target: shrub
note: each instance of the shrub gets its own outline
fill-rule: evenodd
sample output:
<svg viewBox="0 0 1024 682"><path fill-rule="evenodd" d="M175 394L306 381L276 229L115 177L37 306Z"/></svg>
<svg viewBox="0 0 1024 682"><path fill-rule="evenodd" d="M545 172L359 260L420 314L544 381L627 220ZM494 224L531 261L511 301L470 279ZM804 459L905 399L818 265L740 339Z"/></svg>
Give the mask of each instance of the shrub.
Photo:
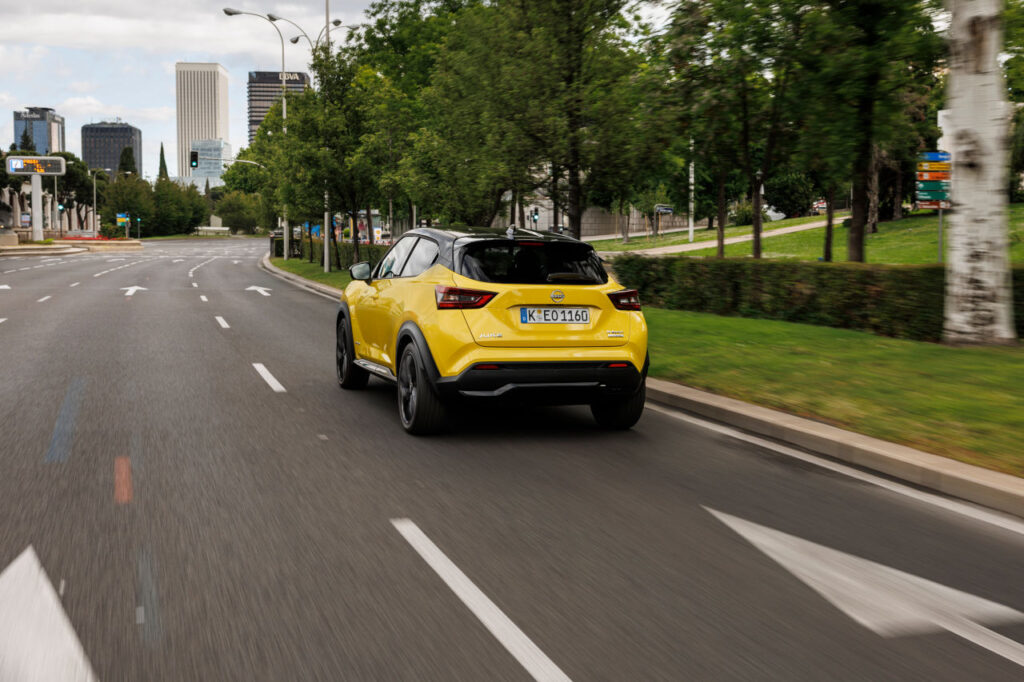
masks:
<svg viewBox="0 0 1024 682"><path fill-rule="evenodd" d="M381 245L359 244L359 259L375 264L380 260L390 247ZM347 267L353 263L353 245L349 242L338 242L337 247L340 254L340 261L343 267ZM322 262L323 257L322 240L316 238L312 239L313 257L313 262ZM301 243L302 258L306 260L310 259L310 240L303 236ZM273 257L281 257L283 253L283 238L274 238Z"/></svg>
<svg viewBox="0 0 1024 682"><path fill-rule="evenodd" d="M649 258L628 254L615 259L613 266L617 279L625 286L638 289L643 303L659 307L747 317L772 319L865 331L887 336L925 341L941 341L944 316L945 268L941 265L869 265L853 263L824 263L739 259ZM1015 267L1013 273L1015 318L1018 335L1024 339L1024 267Z"/></svg>
<svg viewBox="0 0 1024 682"><path fill-rule="evenodd" d="M729 222L733 225L752 225L754 213L752 203L748 201L743 201L736 204L729 213ZM762 223L767 223L771 220L766 211L762 209Z"/></svg>

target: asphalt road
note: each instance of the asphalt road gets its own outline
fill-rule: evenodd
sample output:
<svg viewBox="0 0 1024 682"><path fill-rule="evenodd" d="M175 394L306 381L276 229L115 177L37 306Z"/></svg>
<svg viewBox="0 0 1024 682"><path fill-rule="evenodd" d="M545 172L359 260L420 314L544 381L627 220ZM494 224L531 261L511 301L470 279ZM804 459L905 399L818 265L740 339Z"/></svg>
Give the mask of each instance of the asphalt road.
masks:
<svg viewBox="0 0 1024 682"><path fill-rule="evenodd" d="M1024 523L992 523L808 464L652 408L630 433L597 430L586 408L518 410L482 405L458 417L457 428L444 436L414 439L400 430L392 387L374 378L366 392L341 392L332 370L335 303L274 278L257 268L265 240L151 242L142 253L0 260L0 571L32 546L99 680L507 680L550 679L599 680L1021 680L1024 669L1013 657L1024 636L1024 561ZM15 654L4 644L28 616L4 602L0 573L0 667ZM939 611L957 601L937 584L985 599L951 620ZM846 563L825 580L812 589L818 560ZM798 557L772 530L814 544ZM821 547L901 571L885 573ZM901 583L904 573L933 583Z"/></svg>

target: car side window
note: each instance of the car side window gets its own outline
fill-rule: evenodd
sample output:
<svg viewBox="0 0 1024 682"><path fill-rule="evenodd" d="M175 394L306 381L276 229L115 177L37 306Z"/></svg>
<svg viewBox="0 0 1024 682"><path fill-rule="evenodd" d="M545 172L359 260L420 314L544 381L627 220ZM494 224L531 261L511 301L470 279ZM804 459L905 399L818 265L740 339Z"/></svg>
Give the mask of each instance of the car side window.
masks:
<svg viewBox="0 0 1024 682"><path fill-rule="evenodd" d="M426 238L421 238L416 244L405 264L399 276L404 277L414 277L422 273L432 266L436 261L439 254L439 246L433 241Z"/></svg>
<svg viewBox="0 0 1024 682"><path fill-rule="evenodd" d="M417 239L415 236L401 238L388 252L379 264L374 275L374 279L383 279L397 277L401 271L404 264Z"/></svg>

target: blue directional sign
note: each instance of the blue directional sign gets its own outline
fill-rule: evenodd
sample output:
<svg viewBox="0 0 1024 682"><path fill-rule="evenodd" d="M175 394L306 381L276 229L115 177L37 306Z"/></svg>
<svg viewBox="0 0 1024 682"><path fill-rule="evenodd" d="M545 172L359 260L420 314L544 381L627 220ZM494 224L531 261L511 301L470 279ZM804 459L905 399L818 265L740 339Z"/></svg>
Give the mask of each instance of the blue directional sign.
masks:
<svg viewBox="0 0 1024 682"><path fill-rule="evenodd" d="M951 157L950 153L942 151L937 151L935 152L927 152L921 153L918 157L920 161L935 162L947 162L951 161Z"/></svg>

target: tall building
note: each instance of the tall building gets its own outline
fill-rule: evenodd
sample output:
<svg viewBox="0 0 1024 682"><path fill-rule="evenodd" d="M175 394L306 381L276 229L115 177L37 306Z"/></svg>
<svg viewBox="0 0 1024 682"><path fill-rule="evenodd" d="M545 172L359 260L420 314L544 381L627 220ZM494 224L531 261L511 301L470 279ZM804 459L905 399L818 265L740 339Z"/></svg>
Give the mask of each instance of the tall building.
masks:
<svg viewBox="0 0 1024 682"><path fill-rule="evenodd" d="M192 140L189 150L198 152L198 168L190 169L192 178L207 178L211 179L220 178L224 171L224 164L231 160L231 147L229 143L221 139L213 139L209 140Z"/></svg>
<svg viewBox="0 0 1024 682"><path fill-rule="evenodd" d="M36 153L42 155L66 151L64 118L56 114L52 108L36 107L29 107L24 111L14 111L14 143L20 148L23 135L27 129L29 138L33 141Z"/></svg>
<svg viewBox="0 0 1024 682"><path fill-rule="evenodd" d="M271 107L281 96L282 89L281 84L283 78L287 91L300 93L309 86L310 80L307 74L302 72L276 72L254 71L248 73L248 98L249 144L253 142L257 130Z"/></svg>
<svg viewBox="0 0 1024 682"><path fill-rule="evenodd" d="M179 62L175 64L176 80L177 140L177 167L179 176L188 177L193 173L189 165L189 153L194 140L229 140L228 99L228 75L224 67L215 63L189 63Z"/></svg>
<svg viewBox="0 0 1024 682"><path fill-rule="evenodd" d="M105 122L83 125L81 130L82 146L82 158L89 168L97 168L117 170L124 147L132 147L136 167L139 175L143 175L142 160L142 137L140 129L119 120L114 122Z"/></svg>

